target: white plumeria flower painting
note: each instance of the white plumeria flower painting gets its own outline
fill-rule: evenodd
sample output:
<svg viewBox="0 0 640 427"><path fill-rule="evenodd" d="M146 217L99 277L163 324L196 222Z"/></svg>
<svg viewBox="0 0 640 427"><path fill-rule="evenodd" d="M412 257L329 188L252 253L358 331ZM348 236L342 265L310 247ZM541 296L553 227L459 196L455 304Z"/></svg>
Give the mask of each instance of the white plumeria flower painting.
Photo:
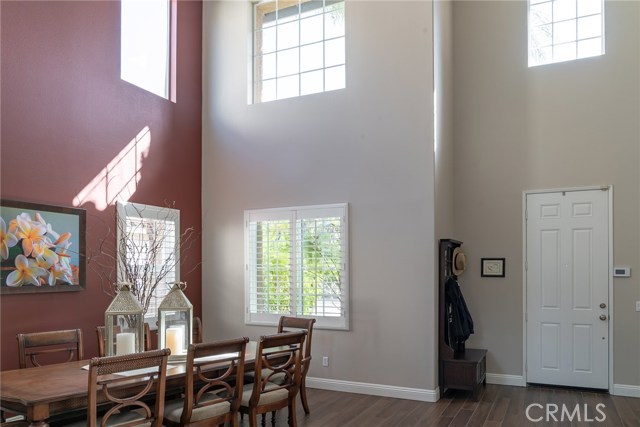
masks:
<svg viewBox="0 0 640 427"><path fill-rule="evenodd" d="M2 200L0 207L0 293L78 290L84 289L84 251L85 247L84 236L86 212L82 209L51 206L6 200Z"/></svg>

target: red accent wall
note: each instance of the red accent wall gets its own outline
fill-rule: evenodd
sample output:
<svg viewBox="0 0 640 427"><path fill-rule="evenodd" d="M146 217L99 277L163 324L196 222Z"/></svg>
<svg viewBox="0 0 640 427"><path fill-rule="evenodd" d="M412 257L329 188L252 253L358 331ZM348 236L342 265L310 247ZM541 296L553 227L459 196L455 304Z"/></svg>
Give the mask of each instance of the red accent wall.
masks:
<svg viewBox="0 0 640 427"><path fill-rule="evenodd" d="M74 199L121 151L146 126L151 130L150 148L142 159L135 191L129 201L163 206L166 201L174 201L181 214L181 227L194 226L200 236L201 226L202 1L178 1L177 13L177 102L173 103L120 80L120 3L116 1L44 1L4 2L0 3L1 24L0 191L2 198L73 207ZM99 276L88 267L86 290L80 292L4 295L0 296L1 370L17 368L17 350L16 333L73 328L83 328L85 357L97 356L96 326L104 323L104 311L112 299L101 288ZM87 210L87 251L95 251L108 226L114 226L114 206L104 209L90 201L79 206ZM194 305L195 313L201 316L201 268L181 278L188 282L187 295ZM201 246L199 237L181 267L183 274L201 263Z"/></svg>

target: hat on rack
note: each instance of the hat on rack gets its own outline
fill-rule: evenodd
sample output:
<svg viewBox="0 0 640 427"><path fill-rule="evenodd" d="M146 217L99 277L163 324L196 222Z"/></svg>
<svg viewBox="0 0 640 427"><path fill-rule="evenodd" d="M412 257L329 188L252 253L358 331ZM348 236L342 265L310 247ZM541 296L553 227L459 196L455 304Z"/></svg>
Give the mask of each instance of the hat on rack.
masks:
<svg viewBox="0 0 640 427"><path fill-rule="evenodd" d="M456 247L453 252L452 257L452 262L451 266L453 274L457 276L461 275L466 269L467 263L466 256L460 247Z"/></svg>

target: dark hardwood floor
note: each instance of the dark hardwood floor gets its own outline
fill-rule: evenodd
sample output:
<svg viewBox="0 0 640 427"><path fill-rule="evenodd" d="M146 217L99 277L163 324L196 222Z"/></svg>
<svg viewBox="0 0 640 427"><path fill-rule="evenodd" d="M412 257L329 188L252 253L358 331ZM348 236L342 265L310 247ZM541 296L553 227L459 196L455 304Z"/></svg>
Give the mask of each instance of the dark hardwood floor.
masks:
<svg viewBox="0 0 640 427"><path fill-rule="evenodd" d="M298 399L297 416L299 427L409 427L413 426L462 427L512 427L529 426L548 427L553 426L582 427L591 426L614 427L640 427L640 398L621 397L600 393L541 387L517 387L488 385L481 392L478 401L474 401L469 393L459 392L448 394L436 403L430 403L312 389L308 389L308 396L311 409L311 415L305 415ZM280 410L276 418L276 427L287 426L287 410ZM552 411L557 404L556 423L551 417L549 423L544 419L547 403ZM532 419L544 418L536 423L527 419L526 408L533 403L541 406L531 406L529 414ZM563 405L568 411L564 416L564 422L560 422ZM240 426L247 427L249 423L246 415ZM269 413L265 424L271 427L271 417ZM580 419L575 411L577 406L580 413Z"/></svg>

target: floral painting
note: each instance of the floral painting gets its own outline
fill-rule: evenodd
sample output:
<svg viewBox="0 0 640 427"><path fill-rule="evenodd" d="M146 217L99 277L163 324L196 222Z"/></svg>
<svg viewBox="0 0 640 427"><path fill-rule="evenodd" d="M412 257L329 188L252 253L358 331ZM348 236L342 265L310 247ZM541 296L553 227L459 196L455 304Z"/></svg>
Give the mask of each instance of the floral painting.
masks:
<svg viewBox="0 0 640 427"><path fill-rule="evenodd" d="M86 211L81 209L37 204L6 200L1 200L0 205L0 258L1 262L0 281L0 293L5 294L17 293L58 292L83 290L85 286L85 231Z"/></svg>

